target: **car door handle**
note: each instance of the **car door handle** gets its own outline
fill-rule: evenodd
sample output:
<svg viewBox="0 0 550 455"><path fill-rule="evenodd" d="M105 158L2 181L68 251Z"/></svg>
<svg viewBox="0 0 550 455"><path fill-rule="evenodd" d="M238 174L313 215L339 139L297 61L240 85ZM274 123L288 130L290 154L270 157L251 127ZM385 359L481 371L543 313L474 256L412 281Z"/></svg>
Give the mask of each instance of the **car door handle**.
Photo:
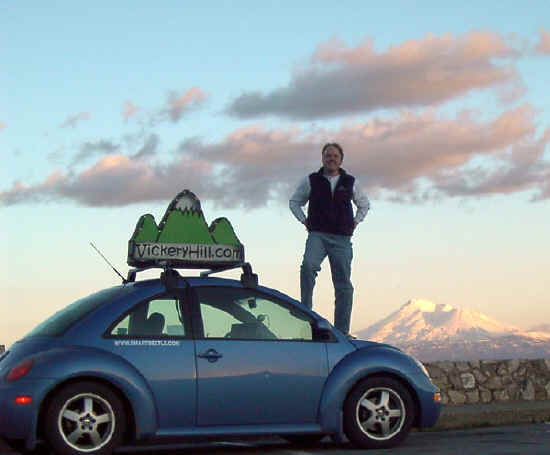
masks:
<svg viewBox="0 0 550 455"><path fill-rule="evenodd" d="M204 358L208 360L210 362L214 362L223 357L223 355L219 353L214 349L210 348L212 349L209 349L203 353L198 355L199 358Z"/></svg>

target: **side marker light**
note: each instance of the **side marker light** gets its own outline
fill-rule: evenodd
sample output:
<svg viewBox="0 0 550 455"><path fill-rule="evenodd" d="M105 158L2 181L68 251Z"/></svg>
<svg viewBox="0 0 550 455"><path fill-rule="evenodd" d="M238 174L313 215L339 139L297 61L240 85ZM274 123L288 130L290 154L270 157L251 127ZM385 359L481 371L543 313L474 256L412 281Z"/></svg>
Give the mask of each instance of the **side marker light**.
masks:
<svg viewBox="0 0 550 455"><path fill-rule="evenodd" d="M434 398L433 396L434 402L440 402L441 400L441 395L438 391L437 393L434 393Z"/></svg>
<svg viewBox="0 0 550 455"><path fill-rule="evenodd" d="M31 404L33 400L31 396L27 396L23 395L24 396L17 396L14 401L15 401L16 404L22 405Z"/></svg>

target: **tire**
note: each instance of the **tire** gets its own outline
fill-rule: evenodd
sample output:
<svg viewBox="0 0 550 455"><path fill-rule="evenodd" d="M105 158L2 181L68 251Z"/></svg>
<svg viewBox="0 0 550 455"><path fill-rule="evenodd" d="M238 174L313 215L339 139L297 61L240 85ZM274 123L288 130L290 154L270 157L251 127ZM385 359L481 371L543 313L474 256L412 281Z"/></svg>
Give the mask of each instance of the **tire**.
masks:
<svg viewBox="0 0 550 455"><path fill-rule="evenodd" d="M396 380L388 377L372 377L364 380L356 385L344 403L344 430L346 435L355 446L362 448L387 448L395 446L404 440L410 432L415 416L415 408L413 400L409 391L403 384Z"/></svg>
<svg viewBox="0 0 550 455"><path fill-rule="evenodd" d="M69 385L57 392L47 407L45 422L45 432L47 441L55 452L62 455L110 455L121 443L126 430L126 423L123 404L115 392L106 386L93 382L81 382Z"/></svg>
<svg viewBox="0 0 550 455"><path fill-rule="evenodd" d="M285 435L281 435L281 437L289 442L294 445L301 446L307 446L314 445L319 442L324 438L325 434L287 434Z"/></svg>

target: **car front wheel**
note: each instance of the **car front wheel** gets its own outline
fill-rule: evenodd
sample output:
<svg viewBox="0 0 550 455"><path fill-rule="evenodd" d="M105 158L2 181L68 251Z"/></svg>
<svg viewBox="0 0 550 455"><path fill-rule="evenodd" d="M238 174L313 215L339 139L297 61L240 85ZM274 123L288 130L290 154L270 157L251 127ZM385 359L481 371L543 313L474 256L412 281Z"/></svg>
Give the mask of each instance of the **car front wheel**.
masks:
<svg viewBox="0 0 550 455"><path fill-rule="evenodd" d="M396 445L406 438L411 429L414 419L414 403L410 393L406 387L397 380L387 377L372 377L364 380L357 384L346 400L344 406L344 428L346 435L354 445L363 448L388 448Z"/></svg>
<svg viewBox="0 0 550 455"><path fill-rule="evenodd" d="M69 385L61 390L54 396L47 409L45 422L46 432L46 438L56 453L67 455L109 455L122 441L126 426L123 404L117 395L109 388L101 384L92 382L81 382Z"/></svg>

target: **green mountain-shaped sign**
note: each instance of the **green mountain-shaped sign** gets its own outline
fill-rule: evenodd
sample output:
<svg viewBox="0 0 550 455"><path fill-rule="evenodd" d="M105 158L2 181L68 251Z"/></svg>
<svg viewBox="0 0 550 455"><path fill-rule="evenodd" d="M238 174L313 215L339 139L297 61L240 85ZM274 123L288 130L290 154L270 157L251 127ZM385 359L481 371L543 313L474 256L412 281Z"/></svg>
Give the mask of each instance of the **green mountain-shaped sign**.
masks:
<svg viewBox="0 0 550 455"><path fill-rule="evenodd" d="M153 216L149 214L143 215L139 219L133 234L129 242L128 253L128 264L135 267L162 266L193 268L217 268L240 263L244 261L244 247L238 239L229 220L225 218L218 218L208 227L202 212L199 199L189 190L184 190L170 203L161 222L157 225Z"/></svg>

